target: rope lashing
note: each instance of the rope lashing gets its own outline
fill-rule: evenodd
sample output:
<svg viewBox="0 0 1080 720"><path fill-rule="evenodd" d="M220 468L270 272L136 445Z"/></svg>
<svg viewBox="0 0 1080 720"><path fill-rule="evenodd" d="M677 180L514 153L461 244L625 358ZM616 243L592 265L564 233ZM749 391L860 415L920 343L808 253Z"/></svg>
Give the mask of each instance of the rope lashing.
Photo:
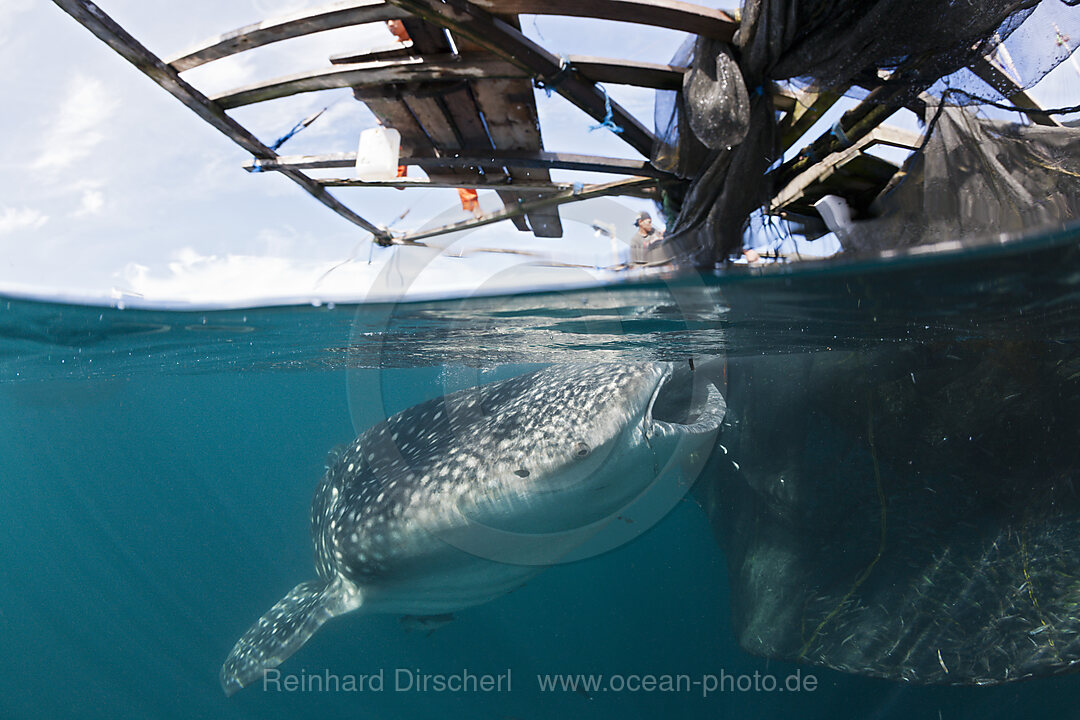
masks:
<svg viewBox="0 0 1080 720"><path fill-rule="evenodd" d="M830 130L830 134L838 140L841 145L841 149L850 147L852 143L846 134L842 126L840 121L837 121Z"/></svg>
<svg viewBox="0 0 1080 720"><path fill-rule="evenodd" d="M534 86L545 91L546 96L550 97L553 91L574 68L570 63L568 57L564 55L560 58L559 69L551 75L534 78Z"/></svg>
<svg viewBox="0 0 1080 720"><path fill-rule="evenodd" d="M604 95L605 107L605 115L603 119L599 124L590 126L589 129L590 132L603 128L607 129L614 133L619 134L624 132L623 128L614 123L610 98L606 90L602 85L598 85Z"/></svg>
<svg viewBox="0 0 1080 720"><path fill-rule="evenodd" d="M329 107L324 107L296 124L285 134L277 139L273 144L269 146L270 150L275 152L290 139L300 131L309 126L323 114ZM260 158L255 158L253 164L252 172L264 172Z"/></svg>

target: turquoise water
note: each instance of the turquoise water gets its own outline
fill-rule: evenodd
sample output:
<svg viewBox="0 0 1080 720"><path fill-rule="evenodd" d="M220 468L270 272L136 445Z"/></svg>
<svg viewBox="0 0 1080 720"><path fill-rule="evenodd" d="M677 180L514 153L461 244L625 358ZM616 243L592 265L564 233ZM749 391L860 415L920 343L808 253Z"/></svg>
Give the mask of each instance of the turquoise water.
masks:
<svg viewBox="0 0 1080 720"><path fill-rule="evenodd" d="M5 659L0 678L0 718L234 717L483 718L611 717L866 718L1077 717L1080 682L1068 675L984 688L919 686L749 655L736 641L727 563L704 511L688 497L652 529L612 553L551 569L503 599L456 613L454 621L436 629L408 627L392 616L356 615L333 619L281 668L284 673L385 676L382 691L301 693L254 686L226 699L217 682L221 663L240 634L297 582L313 576L307 513L329 451L383 417L427 398L552 363L726 357L734 368L771 360L929 348L941 343L992 353L1020 342L1074 359L1080 337L1080 246L1073 232L954 257L911 258L873 265L822 265L796 272L694 278L600 290L372 307L295 307L199 312L105 309L0 300L0 417L0 627ZM814 675L815 689L796 692L720 692L540 691L537 674L750 675ZM509 692L394 691L397 669L429 673L511 674ZM1066 393L1068 381L1042 375L1026 381ZM1069 426L1056 432L1075 438L1075 415L1046 419ZM755 394L754 382L744 380L732 397ZM823 448L816 462L826 474L834 461ZM774 430L783 432L784 413L775 413Z"/></svg>

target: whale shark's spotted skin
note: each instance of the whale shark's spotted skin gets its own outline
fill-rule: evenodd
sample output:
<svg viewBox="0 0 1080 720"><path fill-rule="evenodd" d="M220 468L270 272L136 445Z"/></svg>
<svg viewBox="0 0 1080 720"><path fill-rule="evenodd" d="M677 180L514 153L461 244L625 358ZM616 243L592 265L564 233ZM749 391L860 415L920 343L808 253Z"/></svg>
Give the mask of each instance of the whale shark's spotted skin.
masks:
<svg viewBox="0 0 1080 720"><path fill-rule="evenodd" d="M474 523L524 532L548 532L595 521L618 509L653 478L656 448L666 438L715 432L723 415L723 400L714 389L695 424L683 426L652 419L652 405L672 370L667 364L553 366L507 380L449 394L409 408L368 429L343 451L327 471L314 496L311 521L318 581L299 584L240 639L222 668L222 686L230 695L296 651L327 618L362 607L369 611L424 615L444 613L486 601L519 586L541 568L524 564L499 563L461 550L446 541L446 534Z"/></svg>

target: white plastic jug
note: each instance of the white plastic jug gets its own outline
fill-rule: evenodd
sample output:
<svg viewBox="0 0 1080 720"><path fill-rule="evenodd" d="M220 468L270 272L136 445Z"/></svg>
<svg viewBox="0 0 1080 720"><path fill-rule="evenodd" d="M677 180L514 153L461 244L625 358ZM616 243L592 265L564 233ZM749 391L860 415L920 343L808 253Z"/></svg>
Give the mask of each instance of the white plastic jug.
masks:
<svg viewBox="0 0 1080 720"><path fill-rule="evenodd" d="M400 149L400 132L391 128L377 127L365 130L361 133L359 143L356 162L356 170L357 178L362 181L377 181L392 180L396 178Z"/></svg>

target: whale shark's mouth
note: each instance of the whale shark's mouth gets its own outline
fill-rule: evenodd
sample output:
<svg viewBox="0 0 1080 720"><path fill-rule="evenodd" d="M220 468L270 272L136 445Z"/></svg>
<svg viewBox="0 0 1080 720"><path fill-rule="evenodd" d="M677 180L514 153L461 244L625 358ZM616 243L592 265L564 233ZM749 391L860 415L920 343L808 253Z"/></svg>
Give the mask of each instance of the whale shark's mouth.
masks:
<svg viewBox="0 0 1080 720"><path fill-rule="evenodd" d="M680 432L703 432L715 430L722 419L725 408L724 400L713 379L707 373L700 370L696 370L688 363L666 369L652 396L645 415L646 422L657 429L676 430Z"/></svg>

